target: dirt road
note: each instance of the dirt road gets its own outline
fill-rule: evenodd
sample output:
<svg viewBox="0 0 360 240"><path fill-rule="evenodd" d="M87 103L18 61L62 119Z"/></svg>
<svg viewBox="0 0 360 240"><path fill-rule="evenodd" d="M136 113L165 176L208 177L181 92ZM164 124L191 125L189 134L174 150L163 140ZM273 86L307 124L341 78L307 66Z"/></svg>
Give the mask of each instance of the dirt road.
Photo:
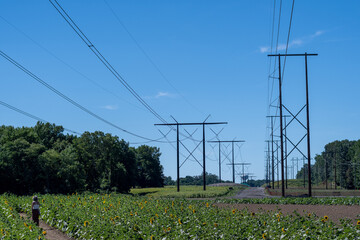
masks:
<svg viewBox="0 0 360 240"><path fill-rule="evenodd" d="M231 198L233 198L237 199L252 198L257 198L274 197L265 194L265 189L261 187L250 187L252 188L248 188L244 190L243 190L236 195Z"/></svg>
<svg viewBox="0 0 360 240"><path fill-rule="evenodd" d="M42 231L46 231L46 239L55 240L73 240L64 233L59 230L52 227L45 223L44 221L40 220L40 225L38 226L44 230ZM31 220L29 216L28 216L24 213L20 213L20 217L21 216L26 219L30 219Z"/></svg>

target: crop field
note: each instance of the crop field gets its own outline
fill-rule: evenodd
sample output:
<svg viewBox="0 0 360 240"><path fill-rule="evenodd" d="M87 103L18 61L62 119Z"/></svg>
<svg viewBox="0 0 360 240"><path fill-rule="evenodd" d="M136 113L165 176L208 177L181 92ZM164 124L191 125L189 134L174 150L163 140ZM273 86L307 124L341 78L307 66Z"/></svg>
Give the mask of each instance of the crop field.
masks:
<svg viewBox="0 0 360 240"><path fill-rule="evenodd" d="M342 221L341 225L333 223L327 216L318 216L311 214L304 216L297 213L286 215L279 211L256 213L247 210L223 209L214 206L215 200L210 201L189 200L177 198L173 199L157 198L149 196L134 196L118 194L94 194L90 193L80 194L69 195L40 195L39 199L41 203L41 218L50 225L66 233L70 236L77 239L211 239L360 239L360 225L353 224L348 221ZM21 239L25 235L29 239L43 239L47 234L29 222L19 216L19 212L24 212L30 216L31 202L31 196L20 197L12 195L0 195L1 212L0 213L1 239ZM346 205L351 201L355 204L359 204L358 200L345 200Z"/></svg>
<svg viewBox="0 0 360 240"><path fill-rule="evenodd" d="M19 213L13 206L13 202L9 203L9 197L2 195L0 198L0 239L44 239L46 232L37 227L32 221L26 220L20 217Z"/></svg>

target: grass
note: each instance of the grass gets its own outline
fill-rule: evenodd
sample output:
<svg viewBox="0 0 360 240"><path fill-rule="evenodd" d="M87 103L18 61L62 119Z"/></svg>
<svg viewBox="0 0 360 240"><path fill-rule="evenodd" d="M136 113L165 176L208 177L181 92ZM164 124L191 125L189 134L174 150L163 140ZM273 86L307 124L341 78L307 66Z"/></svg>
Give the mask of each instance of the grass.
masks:
<svg viewBox="0 0 360 240"><path fill-rule="evenodd" d="M162 188L134 188L129 192L135 196L151 196L155 197L184 198L210 198L226 196L231 196L246 188L245 186L233 186L235 187L221 186L217 187L213 186L207 186L205 191L203 190L203 186L180 186L180 190L181 191L177 192L177 186L166 186Z"/></svg>

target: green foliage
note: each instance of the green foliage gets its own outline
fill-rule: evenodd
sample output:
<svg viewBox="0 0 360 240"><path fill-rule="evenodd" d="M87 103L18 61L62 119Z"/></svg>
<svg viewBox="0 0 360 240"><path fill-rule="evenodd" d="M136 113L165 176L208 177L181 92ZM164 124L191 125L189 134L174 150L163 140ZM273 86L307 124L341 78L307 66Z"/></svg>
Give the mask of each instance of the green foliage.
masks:
<svg viewBox="0 0 360 240"><path fill-rule="evenodd" d="M213 205L212 201L192 201L181 199L160 199L148 197L134 197L117 194L104 195L94 194L74 194L72 195L46 195L38 196L41 202L42 218L49 224L65 232L70 236L79 239L356 239L359 235L359 226L355 226L344 220L341 225L335 225L332 221L322 217L318 217L312 214L304 216L297 213L285 216L279 211L262 212L254 214L246 210L226 209L221 209ZM26 212L30 212L30 204L29 197L22 197L10 196L8 201L13 207Z"/></svg>
<svg viewBox="0 0 360 240"><path fill-rule="evenodd" d="M180 185L203 185L203 174L196 176L187 176L184 178L180 178ZM212 184L219 183L219 179L217 175L205 172L206 182L206 184ZM176 185L176 180L175 183ZM224 182L223 180L222 182ZM229 182L228 180L227 182Z"/></svg>
<svg viewBox="0 0 360 240"><path fill-rule="evenodd" d="M164 180L164 184L165 186L170 185L171 186L176 184L177 183L173 180L172 180L171 176L167 176L169 177L165 177Z"/></svg>
<svg viewBox="0 0 360 240"><path fill-rule="evenodd" d="M264 179L260 179L258 180L249 180L246 182L249 186L254 187L260 187L264 185L265 183L266 185L266 180Z"/></svg>
<svg viewBox="0 0 360 240"><path fill-rule="evenodd" d="M356 141L342 140L344 141L335 141L330 143L325 146L325 150L319 155L315 156L315 164L311 166L312 177L312 181L318 184L324 184L326 180L330 183L342 188L351 189L360 189L360 140ZM302 179L304 175L304 169L307 178L307 165L305 165L305 169L303 168L299 171L297 175L297 179Z"/></svg>
<svg viewBox="0 0 360 240"><path fill-rule="evenodd" d="M159 148L146 146L147 145L143 145L135 149L136 154L137 166L137 184L135 185L142 187L142 188L147 187L164 187L164 181L163 168L160 163L160 157L161 153Z"/></svg>
<svg viewBox="0 0 360 240"><path fill-rule="evenodd" d="M130 188L138 184L142 186L163 186L163 169L159 162L160 152L158 148L143 146L136 149L130 148L128 143L115 136L98 131L93 133L85 132L79 137L63 134L63 127L52 124L38 122L34 128L16 128L9 126L0 126L0 192L10 192L18 194L27 194L36 192L49 193L67 193L77 191L109 191L128 192Z"/></svg>

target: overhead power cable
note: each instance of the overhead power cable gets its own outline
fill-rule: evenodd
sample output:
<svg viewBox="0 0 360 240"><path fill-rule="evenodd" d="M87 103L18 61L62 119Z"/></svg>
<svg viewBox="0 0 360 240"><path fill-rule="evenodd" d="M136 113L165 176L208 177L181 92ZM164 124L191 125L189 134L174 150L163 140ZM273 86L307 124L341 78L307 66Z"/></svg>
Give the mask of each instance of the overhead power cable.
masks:
<svg viewBox="0 0 360 240"><path fill-rule="evenodd" d="M165 81L176 91L178 95L182 97L186 102L196 110L201 113L204 114L203 112L192 103L183 95L180 92L171 82L165 75L158 66L144 49L135 38L125 25L120 19L114 10L106 0L104 0L105 3L108 7L116 19L135 44L147 59L150 63L156 70Z"/></svg>
<svg viewBox="0 0 360 240"><path fill-rule="evenodd" d="M89 110L75 101L68 97L64 94L44 81L28 70L20 64L6 54L2 51L0 49L0 55L24 72L44 86L59 96L78 108L101 121L119 130L136 137L150 141L157 142L164 142L162 141L158 141L163 138L156 139L153 139L147 138L126 130L107 120Z"/></svg>
<svg viewBox="0 0 360 240"><path fill-rule="evenodd" d="M52 52L43 46L17 27L4 18L5 17L0 16L1 19L21 34L27 38L40 48L56 59L63 64L93 84L104 91L112 95L122 101L124 101L133 106L143 111L147 111L145 109L140 106L130 102L111 91L105 88L98 83L87 76L66 62L57 56Z"/></svg>
<svg viewBox="0 0 360 240"><path fill-rule="evenodd" d="M127 82L116 70L100 52L94 45L81 30L67 13L56 0L49 0L50 2L59 13L75 32L96 56L105 66L115 77L141 104L157 118L163 123L167 123L165 119L164 119L147 103L145 101Z"/></svg>
<svg viewBox="0 0 360 240"><path fill-rule="evenodd" d="M19 113L29 117L38 121L46 123L50 123L51 122L42 119L36 116L24 111L17 108L13 106L2 101L0 101L0 104ZM73 133L77 135L82 135L82 134L72 130L65 128L63 128L65 131Z"/></svg>
<svg viewBox="0 0 360 240"><path fill-rule="evenodd" d="M291 29L292 24L292 20L293 16L294 6L295 0L293 0L292 5L290 20L289 25L287 40L286 47L285 55L284 60L282 74L282 82L284 79L284 75L286 63L286 59L287 55L289 42Z"/></svg>

